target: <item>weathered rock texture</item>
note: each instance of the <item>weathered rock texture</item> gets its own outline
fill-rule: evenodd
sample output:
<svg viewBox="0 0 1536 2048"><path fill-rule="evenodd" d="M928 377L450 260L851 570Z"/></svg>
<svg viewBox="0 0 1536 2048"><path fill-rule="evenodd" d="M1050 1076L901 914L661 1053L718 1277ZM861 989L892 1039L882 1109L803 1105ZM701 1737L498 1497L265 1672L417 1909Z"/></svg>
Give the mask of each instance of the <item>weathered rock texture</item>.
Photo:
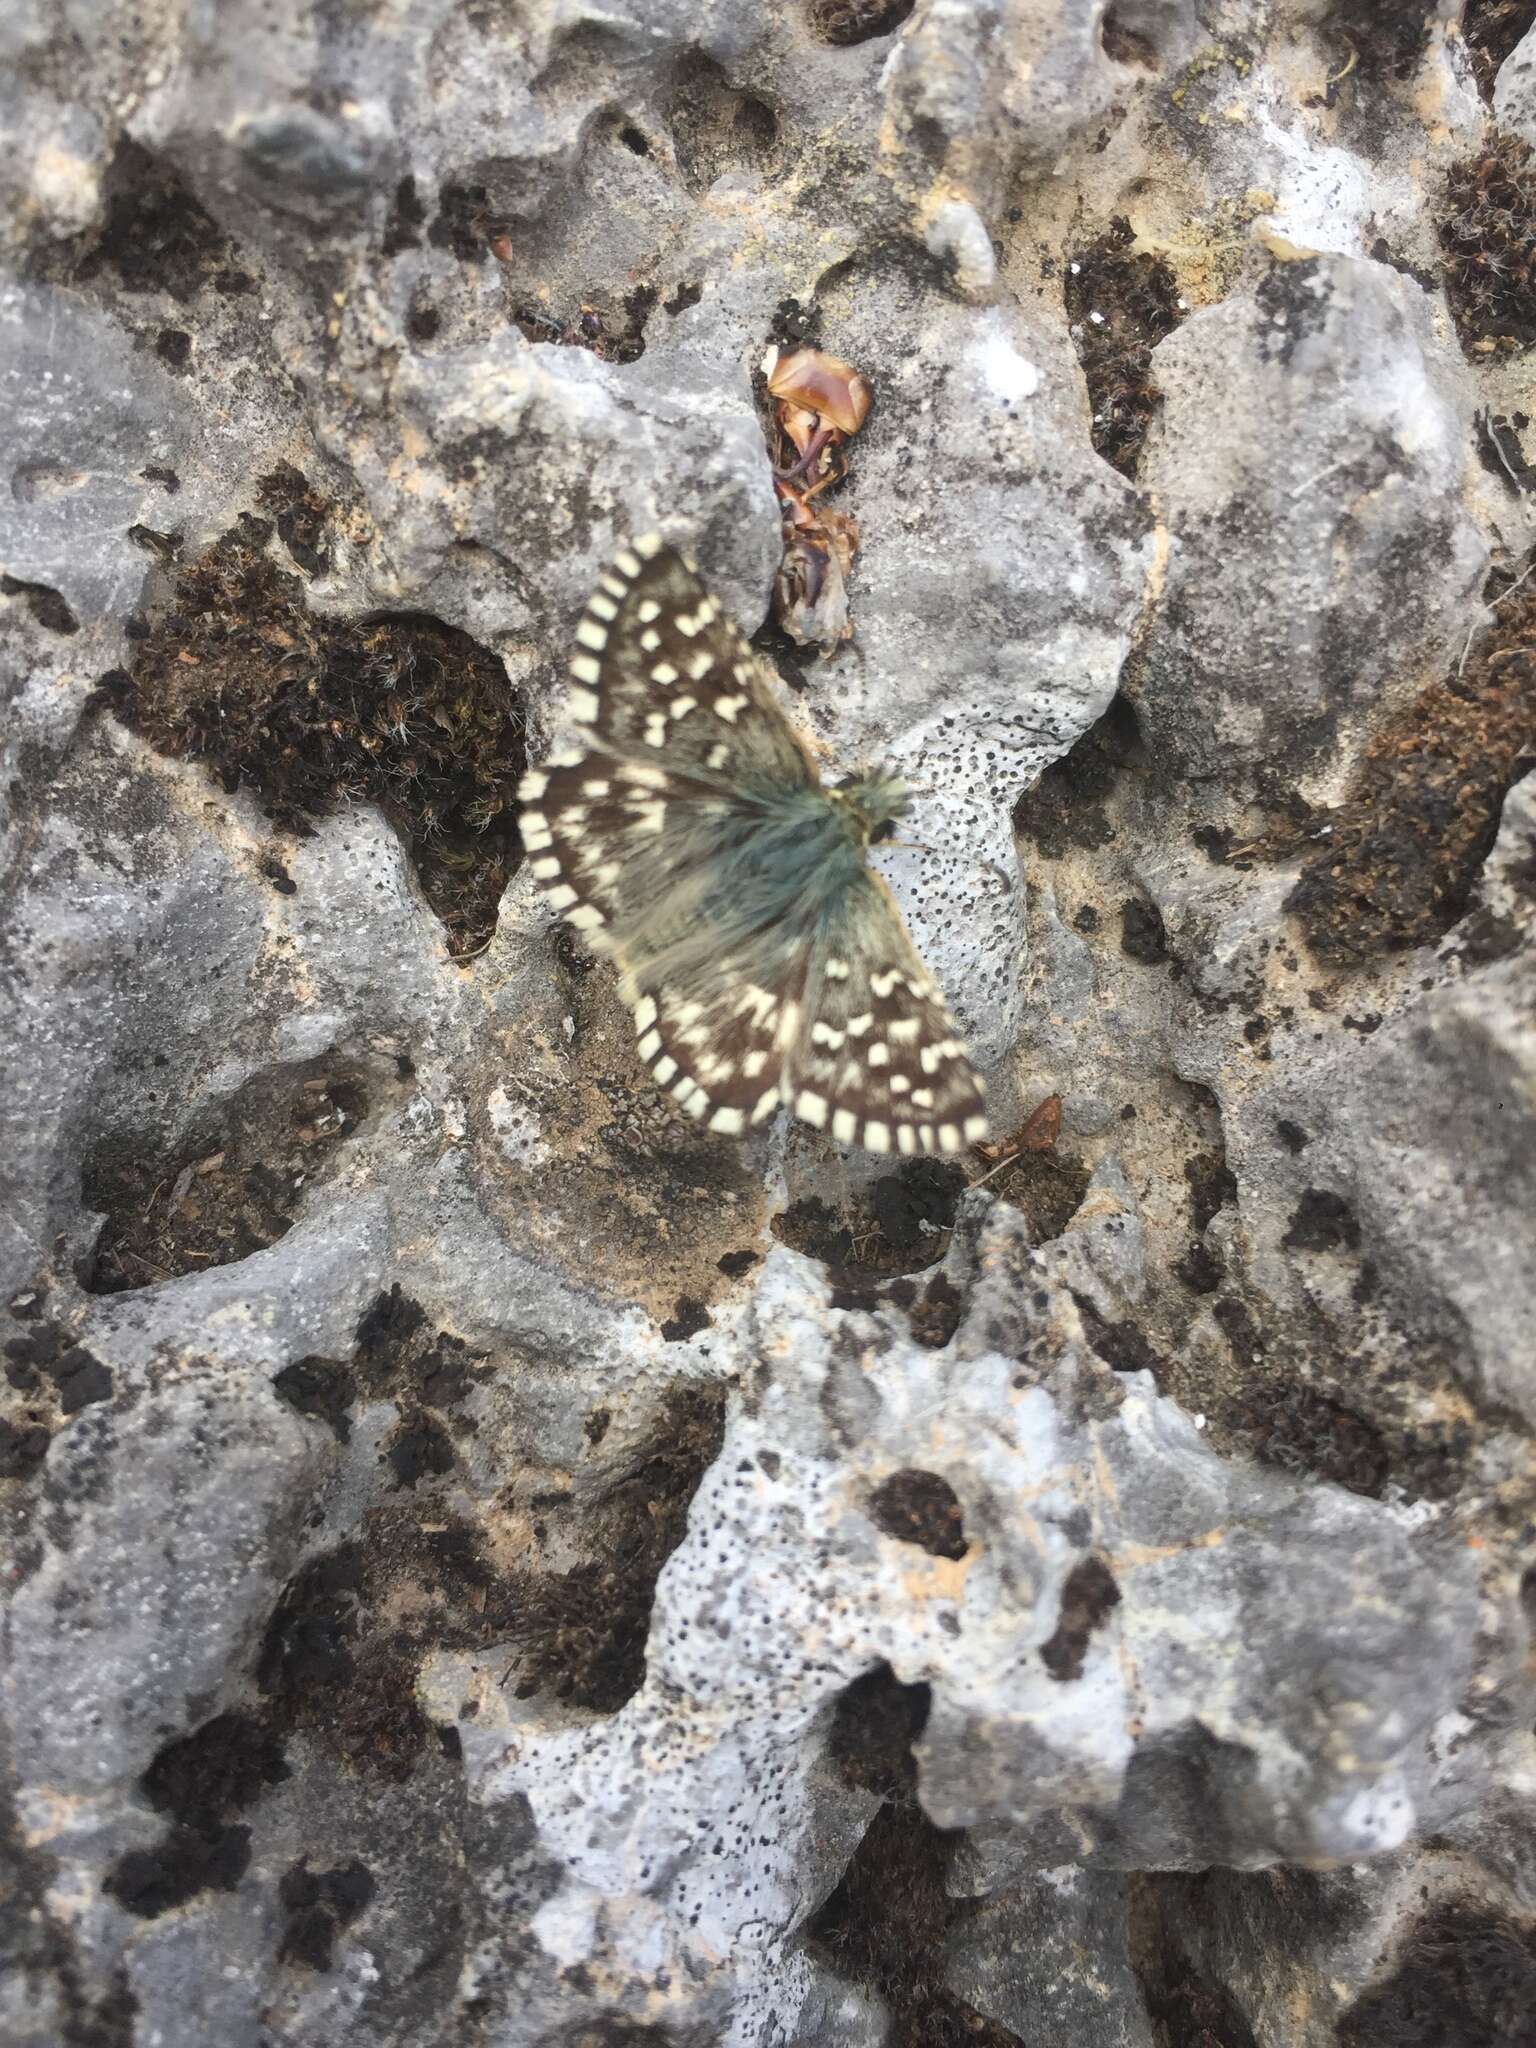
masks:
<svg viewBox="0 0 1536 2048"><path fill-rule="evenodd" d="M1536 2011L1536 1552L1536 444L1536 26L1520 2L815 0L94 9L30 0L0 22L0 675L5 683L0 1097L1 2037L7 2048L876 2048L1073 2041L1087 2048L1515 2048ZM551 925L520 859L512 791L547 742L574 617L617 540L651 525L686 545L783 674L785 707L833 776L886 757L919 787L910 836L880 858L990 1077L1003 1153L892 1169L794 1129L738 1144L702 1133L647 1083L609 973ZM757 369L767 345L812 339L858 366L876 394L835 503L859 522L850 643L819 659L764 624L781 542Z"/></svg>

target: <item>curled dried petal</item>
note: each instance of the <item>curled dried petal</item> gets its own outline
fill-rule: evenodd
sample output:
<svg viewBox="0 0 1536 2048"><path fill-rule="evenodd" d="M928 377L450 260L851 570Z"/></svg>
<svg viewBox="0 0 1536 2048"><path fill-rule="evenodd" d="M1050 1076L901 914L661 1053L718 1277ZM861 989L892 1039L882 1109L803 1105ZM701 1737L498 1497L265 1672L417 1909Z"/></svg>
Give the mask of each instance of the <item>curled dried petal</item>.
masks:
<svg viewBox="0 0 1536 2048"><path fill-rule="evenodd" d="M784 355L771 355L766 367L767 388L771 396L814 411L849 436L857 432L867 416L873 394L865 378L845 362L815 349L803 348Z"/></svg>

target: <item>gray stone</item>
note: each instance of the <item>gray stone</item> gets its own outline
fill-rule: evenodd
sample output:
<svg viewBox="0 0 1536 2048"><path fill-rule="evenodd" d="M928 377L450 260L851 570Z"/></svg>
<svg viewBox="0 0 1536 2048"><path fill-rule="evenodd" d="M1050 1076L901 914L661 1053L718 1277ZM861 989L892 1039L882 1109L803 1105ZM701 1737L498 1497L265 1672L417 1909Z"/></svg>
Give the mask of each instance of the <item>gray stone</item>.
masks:
<svg viewBox="0 0 1536 2048"><path fill-rule="evenodd" d="M1314 801L1339 797L1343 777L1380 720L1458 656L1487 559L1486 542L1462 503L1470 396L1464 370L1436 344L1432 306L1418 286L1384 266L1330 257L1278 262L1257 289L1195 314L1155 350L1155 375L1166 401L1149 437L1144 473L1168 528L1167 580L1131 686L1155 753L1178 773L1226 799L1298 792ZM1263 571L1281 567L1275 597L1242 587L1249 557L1233 541L1246 531L1264 535Z"/></svg>
<svg viewBox="0 0 1536 2048"><path fill-rule="evenodd" d="M1309 2048L1384 2036L1406 1991L1491 2041L1508 2025L1475 2001L1536 1914L1530 1724L1536 781L1511 789L1490 855L1413 922L1430 943L1324 966L1286 905L1375 737L1416 704L1425 759L1483 721L1502 759L1530 646L1520 589L1482 601L1488 561L1520 575L1536 521L1474 417L1529 409L1525 358L1463 346L1437 284L1446 171L1483 145L1488 119L1449 8L1380 35L1318 1L921 4L900 21L843 0L612 9L457 0L195 13L25 0L0 20L0 573L0 1474L4 1896L13 1904L5 2041L295 2048L876 2046L931 2022L1124 2048L1191 2032ZM317 759L402 683L377 615L428 613L502 661L513 743L547 745L575 618L619 537L652 526L688 548L748 633L767 622L781 539L758 377L766 346L807 337L856 366L875 395L831 502L859 524L838 651L779 650L785 710L831 779L884 758L917 785L912 826L875 856L989 1073L997 1149L949 1163L851 1156L808 1129L711 1136L648 1083L611 972L559 931L515 855L494 932L452 948L412 854L467 851L424 807L285 809L259 742L237 777L218 747L239 683L166 738L216 757L168 760L130 728L143 650L197 669L216 630L269 657ZM216 592L186 571L233 533L255 583ZM304 604L348 651L319 677L290 629ZM1401 798L1419 839L1443 790L1405 755ZM1526 48L1503 66L1494 111L1521 133ZM1098 296L1068 324L1063 281L1090 260ZM1149 422L1139 459L1103 431L1123 407ZM249 596L281 571L282 621Z"/></svg>

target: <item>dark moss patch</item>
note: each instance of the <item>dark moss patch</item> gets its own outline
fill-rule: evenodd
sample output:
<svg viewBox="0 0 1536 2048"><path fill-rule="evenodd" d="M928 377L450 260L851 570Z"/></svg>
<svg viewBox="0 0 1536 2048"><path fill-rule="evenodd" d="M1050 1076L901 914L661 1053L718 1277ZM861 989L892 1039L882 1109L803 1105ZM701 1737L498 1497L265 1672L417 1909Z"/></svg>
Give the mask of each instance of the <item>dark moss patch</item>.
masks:
<svg viewBox="0 0 1536 2048"><path fill-rule="evenodd" d="M1289 1473L1319 1479L1371 1498L1380 1498L1393 1464L1386 1436L1375 1423L1352 1408L1335 1393L1300 1380L1261 1375L1251 1381L1224 1419L1256 1459Z"/></svg>
<svg viewBox="0 0 1536 2048"><path fill-rule="evenodd" d="M1178 326L1182 318L1177 281L1165 258L1135 250L1135 236L1128 220L1116 217L1098 240L1071 251L1063 268L1063 293L1070 329L1087 385L1092 412L1091 434L1095 450L1125 475L1135 476L1148 424L1162 401L1150 371L1154 346Z"/></svg>
<svg viewBox="0 0 1536 2048"><path fill-rule="evenodd" d="M1412 77L1428 44L1436 0L1333 0L1324 23L1334 61L1335 76L1346 68L1351 84L1373 85L1391 80L1406 81Z"/></svg>
<svg viewBox="0 0 1536 2048"><path fill-rule="evenodd" d="M910 1747L924 1730L931 1707L931 1688L925 1684L899 1683L888 1663L881 1662L839 1693L833 1712L827 1757L847 1784L885 1799L909 1797L915 1788L916 1768Z"/></svg>
<svg viewBox="0 0 1536 2048"><path fill-rule="evenodd" d="M760 1255L754 1250L744 1248L722 1254L717 1261L718 1271L730 1278L738 1278L750 1270L753 1265L757 1263Z"/></svg>
<svg viewBox="0 0 1536 2048"><path fill-rule="evenodd" d="M1432 943L1463 914L1478 873L1495 838L1505 795L1536 757L1536 577L1516 590L1506 575L1489 592L1496 602L1494 624L1474 647L1461 674L1432 685L1383 730L1365 755L1350 796L1330 817L1326 843L1307 860L1285 906L1299 920L1312 952L1328 966L1349 967L1390 950Z"/></svg>
<svg viewBox="0 0 1536 2048"><path fill-rule="evenodd" d="M1155 42L1143 26L1132 26L1126 22L1120 9L1112 5L1106 8L1100 28L1100 41L1105 54L1113 61L1130 67L1153 71L1160 68L1160 56Z"/></svg>
<svg viewBox="0 0 1536 2048"><path fill-rule="evenodd" d="M1183 1931L1186 1898L1210 1883L1203 1875L1192 1880L1156 1873L1131 1873L1128 1882L1131 1957L1158 2048L1259 2048L1257 2037L1230 1990L1210 1974L1207 1965L1190 1953Z"/></svg>
<svg viewBox="0 0 1536 2048"><path fill-rule="evenodd" d="M1335 1191L1308 1187L1300 1198L1282 1241L1286 1249L1319 1252L1357 1249L1360 1241L1359 1223L1349 1202Z"/></svg>
<svg viewBox="0 0 1536 2048"><path fill-rule="evenodd" d="M1479 90L1485 101L1491 102L1495 82L1500 68L1536 22L1536 0L1466 0L1462 13L1461 28Z"/></svg>
<svg viewBox="0 0 1536 2048"><path fill-rule="evenodd" d="M250 1863L250 1829L244 1825L232 1824L205 1829L175 1826L156 1847L127 1852L106 1876L103 1888L124 1910L140 1918L156 1918L206 1890L235 1891Z"/></svg>
<svg viewBox="0 0 1536 2048"><path fill-rule="evenodd" d="M1412 1930L1395 1971L1385 1982L1363 1994L1339 2022L1340 2048L1536 2048L1536 1935L1528 1928L1471 1904L1448 1903L1429 1911Z"/></svg>
<svg viewBox="0 0 1536 2048"><path fill-rule="evenodd" d="M336 1440L345 1444L352 1434L352 1418L348 1412L357 1394L350 1372L333 1358L300 1358L272 1378L272 1391L302 1415L312 1415L336 1432Z"/></svg>
<svg viewBox="0 0 1536 2048"><path fill-rule="evenodd" d="M35 621L44 629L64 635L72 635L79 630L78 621L67 601L59 592L46 585L22 580L8 574L0 574L0 595L22 598Z"/></svg>
<svg viewBox="0 0 1536 2048"><path fill-rule="evenodd" d="M1168 1361L1155 1349L1137 1325L1127 1320L1108 1322L1083 1295L1073 1294L1089 1343L1096 1354L1113 1369L1119 1371L1150 1371L1155 1378L1162 1379L1168 1371Z"/></svg>
<svg viewBox="0 0 1536 2048"><path fill-rule="evenodd" d="M447 1411L459 1405L490 1368L487 1361L452 1334L434 1331L423 1309L403 1292L398 1282L377 1297L359 1321L352 1367L359 1389L369 1398L391 1400Z"/></svg>
<svg viewBox="0 0 1536 2048"><path fill-rule="evenodd" d="M415 1700L415 1677L422 1657L431 1647L484 1650L506 1639L514 1624L514 1598L507 1573L486 1556L478 1533L445 1511L441 1495L397 1490L366 1514L359 1538L310 1562L285 1588L268 1624L257 1666L257 1681L266 1703L265 1719L278 1741L299 1728L355 1770L390 1780L404 1780L417 1768L432 1733Z"/></svg>
<svg viewBox="0 0 1536 2048"><path fill-rule="evenodd" d="M910 1760L871 1825L837 1888L805 1927L806 1947L844 1978L871 1989L889 2009L889 2048L1023 2048L1021 2037L985 2017L944 1988L945 1944L950 1927L969 1910L966 1901L950 1899L945 1882L959 1836L936 1829L916 1801ZM902 1708L898 1701L890 1713L891 1732L899 1736Z"/></svg>
<svg viewBox="0 0 1536 2048"><path fill-rule="evenodd" d="M1146 965L1160 965L1168 958L1168 946L1163 918L1154 904L1133 898L1124 901L1121 906L1121 951L1126 957Z"/></svg>
<svg viewBox="0 0 1536 2048"><path fill-rule="evenodd" d="M305 1858L287 1869L279 1883L279 1897L287 1917L279 1949L279 1961L300 1963L319 1973L331 1970L336 1936L357 1918L375 1896L376 1887L370 1871L356 1859L331 1871L311 1871Z"/></svg>
<svg viewBox="0 0 1536 2048"><path fill-rule="evenodd" d="M99 238L79 259L74 275L85 281L107 272L128 293L162 291L185 304L207 285L226 288L233 252L226 237L169 164L133 141L121 141L104 182L105 214Z"/></svg>
<svg viewBox="0 0 1536 2048"><path fill-rule="evenodd" d="M916 1272L938 1261L947 1247L957 1202L966 1185L965 1173L958 1165L930 1159L914 1159L874 1182L863 1197L836 1211L818 1197L801 1198L772 1220L773 1233L785 1244L823 1262L840 1282ZM946 1305L935 1297L936 1310Z"/></svg>
<svg viewBox="0 0 1536 2048"><path fill-rule="evenodd" d="M1076 850L1093 851L1115 838L1107 811L1108 802L1123 778L1140 770L1146 758L1136 714L1125 697L1117 695L1106 712L1066 754L1046 768L1033 789L1022 795L1014 809L1014 829L1048 858L1059 859ZM1097 913L1092 913L1092 929L1098 925Z"/></svg>
<svg viewBox="0 0 1536 2048"><path fill-rule="evenodd" d="M25 1420L18 1422L0 1416L0 1480L29 1478L44 1462L51 1440L50 1430L38 1423Z"/></svg>
<svg viewBox="0 0 1536 2048"><path fill-rule="evenodd" d="M676 1301L673 1316L661 1324L661 1336L668 1341L684 1341L710 1327L709 1311L702 1302L684 1295Z"/></svg>
<svg viewBox="0 0 1536 2048"><path fill-rule="evenodd" d="M249 518L180 571L173 596L139 644L129 684L111 695L116 714L166 754L205 760L229 792L249 784L275 822L296 831L350 801L374 801L403 836L427 900L448 929L450 950L462 958L480 951L493 931L501 894L520 857L514 792L526 762L521 711L500 660L462 632L424 614L348 620L310 613L298 578L275 567L264 551L272 526ZM326 502L293 470L277 470L261 487L295 560L324 567Z"/></svg>
<svg viewBox="0 0 1536 2048"><path fill-rule="evenodd" d="M870 1519L888 1535L940 1557L958 1561L967 1551L961 1505L952 1487L938 1474L908 1467L889 1476L871 1494L865 1508Z"/></svg>
<svg viewBox="0 0 1536 2048"><path fill-rule="evenodd" d="M595 1554L592 1560L564 1571L524 1574L516 1588L516 1613L508 1632L518 1649L515 1670L519 1698L547 1692L573 1705L604 1713L616 1712L639 1688L645 1673L645 1646L657 1576L684 1534L688 1508L702 1478L719 1453L724 1431L724 1396L717 1390L685 1382L672 1390L654 1428L584 1511L580 1536Z"/></svg>
<svg viewBox="0 0 1536 2048"><path fill-rule="evenodd" d="M1041 1658L1052 1678L1063 1683L1081 1678L1089 1640L1105 1618L1121 1600L1120 1588L1106 1564L1094 1554L1081 1559L1069 1574L1062 1591L1057 1625L1050 1639L1041 1647Z"/></svg>
<svg viewBox="0 0 1536 2048"><path fill-rule="evenodd" d="M241 1259L278 1241L293 1226L302 1193L366 1114L367 1096L357 1073L313 1062L253 1078L167 1159L133 1137L114 1137L89 1154L82 1175L82 1206L106 1217L82 1283L92 1293L118 1293Z"/></svg>
<svg viewBox="0 0 1536 2048"><path fill-rule="evenodd" d="M836 47L847 47L894 33L911 14L915 0L806 0L806 19L811 32L818 40Z"/></svg>
<svg viewBox="0 0 1536 2048"><path fill-rule="evenodd" d="M160 1749L140 1782L151 1805L183 1826L206 1828L252 1806L265 1790L290 1776L281 1743L263 1722L245 1714L227 1711Z"/></svg>
<svg viewBox="0 0 1536 2048"><path fill-rule="evenodd" d="M331 563L326 529L334 507L329 499L311 487L302 473L290 464L282 463L258 481L257 498L262 510L272 516L279 537L296 564L311 576L323 575Z"/></svg>
<svg viewBox="0 0 1536 2048"><path fill-rule="evenodd" d="M1446 180L1447 215L1440 230L1445 285L1464 348L1475 358L1490 351L1519 352L1536 343L1536 152L1517 136L1496 134L1484 150L1450 169Z"/></svg>
<svg viewBox="0 0 1536 2048"><path fill-rule="evenodd" d="M941 1271L934 1275L921 1295L907 1304L909 1324L914 1340L928 1348L942 1349L952 1340L961 1319L963 1304L961 1294Z"/></svg>
<svg viewBox="0 0 1536 2048"><path fill-rule="evenodd" d="M453 1469L455 1458L451 1441L440 1424L426 1415L405 1417L386 1443L383 1453L394 1474L396 1488L414 1487L420 1482L444 1476Z"/></svg>

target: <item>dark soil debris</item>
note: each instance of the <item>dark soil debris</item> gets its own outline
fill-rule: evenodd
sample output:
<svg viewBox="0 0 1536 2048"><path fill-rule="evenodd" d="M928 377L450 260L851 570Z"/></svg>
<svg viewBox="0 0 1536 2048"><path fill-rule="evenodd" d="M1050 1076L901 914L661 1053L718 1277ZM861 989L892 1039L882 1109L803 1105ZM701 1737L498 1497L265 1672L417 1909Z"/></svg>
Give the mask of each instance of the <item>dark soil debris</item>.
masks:
<svg viewBox="0 0 1536 2048"><path fill-rule="evenodd" d="M460 958L479 952L494 930L499 899L520 857L514 793L525 763L521 710L500 661L463 632L426 615L406 614L365 620L324 617L308 611L299 578L276 567L264 553L268 522L247 520L182 569L171 601L139 646L129 686L113 692L113 707L122 719L167 754L206 760L230 792L247 783L258 792L271 819L293 830L347 802L375 802L401 833L428 901L448 930L450 950ZM279 469L263 482L263 496L294 559L312 569L325 566L325 502L295 470Z"/></svg>
<svg viewBox="0 0 1536 2048"><path fill-rule="evenodd" d="M1162 399L1151 375L1152 350L1183 318L1176 278L1164 258L1137 250L1129 220L1117 217L1097 240L1070 253L1063 272L1064 307L1088 388L1092 411L1091 436L1097 452L1128 477L1135 474L1147 428Z"/></svg>
<svg viewBox="0 0 1536 2048"><path fill-rule="evenodd" d="M1495 835L1506 792L1536 758L1536 580L1535 575L1517 589L1503 576L1504 602L1494 590L1494 624L1472 649L1463 671L1429 687L1377 737L1366 754L1349 797L1329 818L1331 829L1321 849L1311 855L1285 905L1299 919L1313 953L1327 966L1353 966L1379 953L1434 942L1461 916Z"/></svg>
<svg viewBox="0 0 1536 2048"><path fill-rule="evenodd" d="M945 1883L958 1835L937 1829L917 1803L909 1734L902 1757L902 1729L926 1718L927 1688L900 1688L887 1669L862 1682L851 1723L883 1735L883 1769L870 1785L886 1797L839 1884L805 1928L806 1944L841 1976L873 1990L889 2008L888 2048L1022 2048L1021 2038L977 2011L944 1988L945 1944L950 1927L968 1911L967 1902L950 1898ZM921 1694L921 1700L880 1699L881 1684L888 1694ZM853 1746L844 1734L843 1754Z"/></svg>
<svg viewBox="0 0 1536 2048"><path fill-rule="evenodd" d="M1371 1498L1380 1498L1392 1464L1386 1438L1376 1424L1349 1407L1336 1393L1296 1380L1260 1377L1247 1386L1226 1420L1259 1461L1295 1475L1316 1478Z"/></svg>
<svg viewBox="0 0 1536 2048"><path fill-rule="evenodd" d="M956 1164L918 1158L874 1182L862 1199L850 1201L844 1210L835 1210L818 1197L801 1198L773 1219L772 1230L780 1240L808 1256L820 1259L836 1276L904 1274L921 1270L940 1260L947 1248L957 1200L967 1184L964 1171Z"/></svg>

